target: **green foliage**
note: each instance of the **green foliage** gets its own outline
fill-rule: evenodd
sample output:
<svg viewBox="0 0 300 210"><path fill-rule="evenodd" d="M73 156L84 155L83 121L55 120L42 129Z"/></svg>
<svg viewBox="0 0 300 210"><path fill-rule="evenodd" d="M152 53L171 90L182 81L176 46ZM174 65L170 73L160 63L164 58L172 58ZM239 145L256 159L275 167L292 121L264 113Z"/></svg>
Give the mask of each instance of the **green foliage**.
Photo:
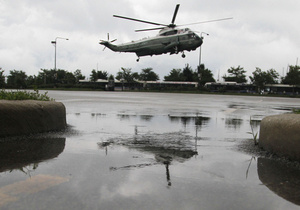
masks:
<svg viewBox="0 0 300 210"><path fill-rule="evenodd" d="M293 109L293 113L296 114L300 114L300 109Z"/></svg>
<svg viewBox="0 0 300 210"><path fill-rule="evenodd" d="M76 83L80 82L78 81L80 80L84 80L85 78L85 76L83 76L80 69L77 69L73 74L76 80Z"/></svg>
<svg viewBox="0 0 300 210"><path fill-rule="evenodd" d="M282 82L283 84L296 85L300 85L300 66L289 66L289 71L286 76L287 77L282 78Z"/></svg>
<svg viewBox="0 0 300 210"><path fill-rule="evenodd" d="M1 90L0 93L0 100L34 100L47 101L51 101L55 100L53 99L48 96L47 95L48 92L43 93L45 94L40 94L38 90L34 90L34 92L26 91L9 91Z"/></svg>
<svg viewBox="0 0 300 210"><path fill-rule="evenodd" d="M134 83L134 79L136 79L136 74L131 72L131 68L123 68L122 66L121 70L123 71L119 71L117 75L116 79L121 80L123 80L129 83Z"/></svg>
<svg viewBox="0 0 300 210"><path fill-rule="evenodd" d="M192 82L194 81L194 73L192 69L189 65L190 64L186 64L186 65L182 72L183 81Z"/></svg>
<svg viewBox="0 0 300 210"><path fill-rule="evenodd" d="M5 82L4 69L3 71L1 67L0 69L0 88L4 88L5 86Z"/></svg>
<svg viewBox="0 0 300 210"><path fill-rule="evenodd" d="M213 74L210 69L205 69L205 68L204 64L200 64L202 65L198 66L198 74L200 82L199 82L202 87L208 82L215 82L215 79L213 78Z"/></svg>
<svg viewBox="0 0 300 210"><path fill-rule="evenodd" d="M172 69L170 73L168 74L170 75L165 76L164 79L166 81L183 81L183 79L181 69Z"/></svg>
<svg viewBox="0 0 300 210"><path fill-rule="evenodd" d="M114 80L114 76L112 75L110 75L109 78L109 80Z"/></svg>
<svg viewBox="0 0 300 210"><path fill-rule="evenodd" d="M139 75L139 79L142 81L155 81L159 80L159 76L154 72L152 68L144 68L146 69L142 69L142 71Z"/></svg>
<svg viewBox="0 0 300 210"><path fill-rule="evenodd" d="M243 67L238 66L237 68L232 67L226 71L231 75L227 76L223 76L223 79L228 82L229 82L246 83L247 81L245 73L246 73L246 72Z"/></svg>
<svg viewBox="0 0 300 210"><path fill-rule="evenodd" d="M108 78L108 72L106 71L97 71L94 69L93 69L90 76L90 80L94 82L95 82L99 79L102 79L107 80Z"/></svg>
<svg viewBox="0 0 300 210"><path fill-rule="evenodd" d="M202 87L208 82L215 82L215 80L212 73L209 69L205 69L205 67L202 63L196 70L197 71L193 71L191 67L187 64L183 70L183 71L180 69L172 69L169 75L165 76L164 79L166 81L180 81L195 82L199 82L201 87Z"/></svg>
<svg viewBox="0 0 300 210"><path fill-rule="evenodd" d="M27 86L26 82L27 76L25 72L16 70L12 70L14 71L10 71L10 74L7 79L7 85L10 87L19 89L26 88Z"/></svg>
<svg viewBox="0 0 300 210"><path fill-rule="evenodd" d="M61 69L53 70L55 69L41 69L37 76L35 75L31 76L27 76L25 71L19 70L11 70L9 75L7 76L7 80L5 80L4 71L0 67L0 88L22 89L31 88L44 88L42 89L51 88L80 88L84 87L95 88L95 83L89 86L86 83L85 85L79 84L79 80L85 79L85 76L83 76L80 69L73 72L71 72ZM215 82L212 71L208 69L202 64L194 71L187 63L183 69L172 69L167 76L163 76L165 81L178 81L199 82L199 88L203 88L207 82ZM116 79L121 80L133 84L135 80L150 81L155 81L159 80L159 76L150 67L141 70L142 73L132 72L130 68L123 68L116 74ZM257 67L250 77L251 82L257 86L258 90L263 89L265 84L274 84L278 83L279 75L273 68L267 71L263 71ZM241 67L239 66L235 68L233 67L227 70L230 76L223 76L226 82L233 81L231 82L243 83L247 82L245 73L247 72ZM292 85L295 87L300 85L300 67L296 65L297 66L290 66L289 71L286 76L282 78L282 83ZM99 79L103 79L107 80L109 75L107 71L97 71L93 69L90 76L90 81L96 82Z"/></svg>
<svg viewBox="0 0 300 210"><path fill-rule="evenodd" d="M253 78L252 76L249 77L252 83L256 85L257 85L258 89L260 90L264 88L265 84L277 84L278 82L279 74L273 69L271 69L267 71L266 72L261 70L261 69L256 67L256 70L251 74L253 74Z"/></svg>

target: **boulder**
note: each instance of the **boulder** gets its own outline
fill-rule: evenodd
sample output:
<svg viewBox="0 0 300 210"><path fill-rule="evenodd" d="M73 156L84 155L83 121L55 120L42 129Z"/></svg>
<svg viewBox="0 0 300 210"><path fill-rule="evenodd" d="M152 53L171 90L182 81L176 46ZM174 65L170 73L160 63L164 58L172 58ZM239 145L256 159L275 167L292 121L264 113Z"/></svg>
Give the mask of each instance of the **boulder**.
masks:
<svg viewBox="0 0 300 210"><path fill-rule="evenodd" d="M31 134L52 131L61 130L66 128L66 111L65 107L62 103L53 101L47 101L25 100L20 101L6 100L0 100L0 137L14 136Z"/></svg>
<svg viewBox="0 0 300 210"><path fill-rule="evenodd" d="M300 114L283 114L281 115L267 116L262 120L260 125L259 142L259 146L266 150L279 156L283 156L288 158L294 160L300 161Z"/></svg>

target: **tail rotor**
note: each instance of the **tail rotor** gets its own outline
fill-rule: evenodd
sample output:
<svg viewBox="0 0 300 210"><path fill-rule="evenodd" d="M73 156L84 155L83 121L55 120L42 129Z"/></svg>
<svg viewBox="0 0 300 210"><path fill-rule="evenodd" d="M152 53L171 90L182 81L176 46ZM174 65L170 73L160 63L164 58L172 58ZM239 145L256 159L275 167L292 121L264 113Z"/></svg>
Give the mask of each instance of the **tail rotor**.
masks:
<svg viewBox="0 0 300 210"><path fill-rule="evenodd" d="M107 33L107 40L100 40L99 44L101 44L105 46L103 49L103 52L105 50L107 45L111 43L116 41L118 39L115 39L111 41L110 42L109 33Z"/></svg>

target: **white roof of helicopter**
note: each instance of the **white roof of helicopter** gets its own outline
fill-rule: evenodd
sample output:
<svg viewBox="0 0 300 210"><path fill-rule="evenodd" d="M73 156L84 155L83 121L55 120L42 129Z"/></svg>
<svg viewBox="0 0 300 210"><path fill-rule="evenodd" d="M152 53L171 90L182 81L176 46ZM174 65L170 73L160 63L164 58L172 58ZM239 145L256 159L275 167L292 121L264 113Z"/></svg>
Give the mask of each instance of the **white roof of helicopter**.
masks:
<svg viewBox="0 0 300 210"><path fill-rule="evenodd" d="M178 29L180 28L173 28L167 27L165 28L160 30L158 34L155 36L149 37L145 37L139 40L135 40L125 43L119 44L119 46L122 45L122 46L131 44L141 42L147 40L155 39L160 36L164 36L163 33L175 31L177 32L173 34L165 35L166 36L172 36L170 35L185 34L190 32L192 31L188 28L184 28Z"/></svg>
<svg viewBox="0 0 300 210"><path fill-rule="evenodd" d="M175 28L166 27L162 29L161 29L158 34L157 36L161 36L165 33L168 32L175 31L177 32L173 34L180 34L185 33L191 31L189 28L183 28L179 29Z"/></svg>

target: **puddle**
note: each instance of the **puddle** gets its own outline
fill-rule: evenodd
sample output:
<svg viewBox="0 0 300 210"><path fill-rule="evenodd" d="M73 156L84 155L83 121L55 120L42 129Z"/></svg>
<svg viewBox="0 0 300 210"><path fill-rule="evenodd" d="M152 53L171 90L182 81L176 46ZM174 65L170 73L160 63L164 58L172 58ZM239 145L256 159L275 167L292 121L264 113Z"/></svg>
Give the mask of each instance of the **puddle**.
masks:
<svg viewBox="0 0 300 210"><path fill-rule="evenodd" d="M16 138L12 141L0 140L0 209L36 209L36 205L44 209L176 209L279 209L299 209L299 167L282 165L279 160L267 158L249 147L252 137L251 132L258 132L261 119L267 115L284 113L289 110L275 107L297 107L300 99L203 95L148 93L97 92L79 92L49 91L48 95L65 104L67 111L67 121L71 129L64 133L50 133L24 138Z"/></svg>

